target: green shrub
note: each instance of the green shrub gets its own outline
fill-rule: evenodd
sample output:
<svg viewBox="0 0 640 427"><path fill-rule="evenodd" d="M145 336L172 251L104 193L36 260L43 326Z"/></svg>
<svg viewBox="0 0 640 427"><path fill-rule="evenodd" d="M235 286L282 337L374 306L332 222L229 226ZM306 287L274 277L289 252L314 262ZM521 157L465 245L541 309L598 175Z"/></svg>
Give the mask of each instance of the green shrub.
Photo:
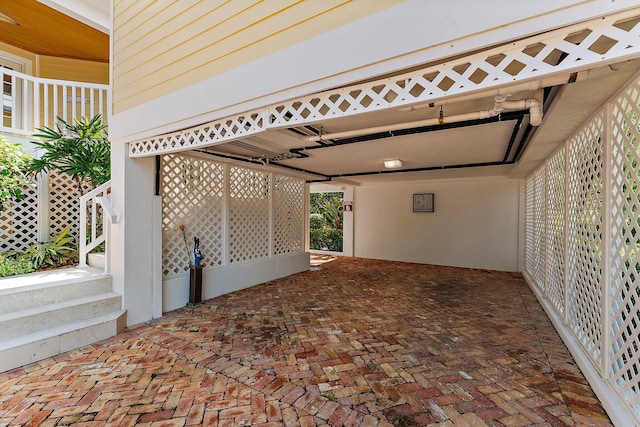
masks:
<svg viewBox="0 0 640 427"><path fill-rule="evenodd" d="M29 260L23 259L13 259L0 255L0 277L5 277L30 273L34 271L33 266Z"/></svg>
<svg viewBox="0 0 640 427"><path fill-rule="evenodd" d="M324 229L310 229L310 248L316 250L322 250L326 247L323 240L324 236Z"/></svg>
<svg viewBox="0 0 640 427"><path fill-rule="evenodd" d="M325 236L324 240L329 251L342 252L343 250L343 230L339 229L330 228L325 230Z"/></svg>
<svg viewBox="0 0 640 427"><path fill-rule="evenodd" d="M323 215L319 214L315 213L317 214L311 214L310 217L310 229L314 230L321 229L324 227L325 223L325 219Z"/></svg>

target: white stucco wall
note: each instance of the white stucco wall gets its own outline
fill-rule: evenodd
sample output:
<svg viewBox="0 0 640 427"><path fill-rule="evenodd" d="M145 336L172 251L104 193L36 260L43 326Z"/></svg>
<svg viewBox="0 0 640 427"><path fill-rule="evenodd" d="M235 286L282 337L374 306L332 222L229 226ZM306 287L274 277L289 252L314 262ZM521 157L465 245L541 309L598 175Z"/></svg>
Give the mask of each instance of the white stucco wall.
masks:
<svg viewBox="0 0 640 427"><path fill-rule="evenodd" d="M481 179L460 179L429 181L389 185L356 187L354 197L355 228L354 233L354 256L359 257L506 271L518 271L519 234L518 229L519 194L520 180L501 178L485 178ZM412 207L413 193L435 193L435 213L414 213Z"/></svg>

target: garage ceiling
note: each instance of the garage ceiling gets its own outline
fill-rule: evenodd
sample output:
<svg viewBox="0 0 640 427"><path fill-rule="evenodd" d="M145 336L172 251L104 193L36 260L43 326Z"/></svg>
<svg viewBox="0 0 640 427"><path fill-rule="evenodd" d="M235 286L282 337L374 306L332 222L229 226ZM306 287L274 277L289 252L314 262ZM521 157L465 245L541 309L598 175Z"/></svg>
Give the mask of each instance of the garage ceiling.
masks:
<svg viewBox="0 0 640 427"><path fill-rule="evenodd" d="M314 142L304 140L305 136L340 132L429 119L487 110L493 107L495 93L489 92L462 99L450 98L442 105L419 105L414 108L398 108L321 121L308 126L267 132L240 140L204 148L201 152L214 156L258 163L264 163L301 174L311 182L330 181L341 184L362 184L440 178L497 176L524 177L549 155L631 78L640 71L640 60L633 60L590 71L588 79L544 89L544 117L541 125L536 127L529 125L529 110L511 110L489 119L413 128L390 132L364 132L356 137L335 139L327 138ZM540 96L541 92L525 91L510 94L508 100L518 100ZM389 159L400 159L403 163L400 169L385 169L383 162Z"/></svg>

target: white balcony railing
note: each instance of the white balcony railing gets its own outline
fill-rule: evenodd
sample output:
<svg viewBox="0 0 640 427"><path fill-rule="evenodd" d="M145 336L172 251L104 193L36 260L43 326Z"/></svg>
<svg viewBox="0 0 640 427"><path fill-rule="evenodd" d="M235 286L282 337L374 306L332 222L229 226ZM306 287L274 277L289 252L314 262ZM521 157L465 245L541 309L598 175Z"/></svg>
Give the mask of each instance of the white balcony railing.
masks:
<svg viewBox="0 0 640 427"><path fill-rule="evenodd" d="M57 116L69 122L74 118L101 114L106 121L108 85L49 79L35 77L8 69L0 67L0 74L3 83L2 94L2 120L0 124L0 133L9 133L17 135L31 137L35 129L47 127L54 128Z"/></svg>

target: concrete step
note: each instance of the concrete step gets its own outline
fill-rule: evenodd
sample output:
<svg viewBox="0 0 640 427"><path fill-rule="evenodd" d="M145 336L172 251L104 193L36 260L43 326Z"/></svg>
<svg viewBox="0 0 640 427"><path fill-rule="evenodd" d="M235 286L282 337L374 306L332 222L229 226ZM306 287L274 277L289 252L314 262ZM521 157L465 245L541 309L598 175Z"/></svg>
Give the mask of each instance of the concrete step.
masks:
<svg viewBox="0 0 640 427"><path fill-rule="evenodd" d="M70 350L88 345L114 336L126 326L126 311L118 310L113 312L87 319L70 322L59 326L7 339L0 340L0 372L6 371L57 355Z"/></svg>
<svg viewBox="0 0 640 427"><path fill-rule="evenodd" d="M93 252L88 254L88 262L87 260L88 265L92 267L97 268L104 270L106 261L105 253L101 252L97 252L95 253Z"/></svg>
<svg viewBox="0 0 640 427"><path fill-rule="evenodd" d="M111 292L96 295L92 295L47 305L43 305L8 313L0 314L0 340L28 334L44 329L55 328L71 321L76 321L88 319L120 310L121 306L121 295Z"/></svg>
<svg viewBox="0 0 640 427"><path fill-rule="evenodd" d="M112 291L112 277L103 274L103 270L89 267L56 270L0 279L0 372L11 369L46 358L114 336L126 326L126 312L122 310L122 296Z"/></svg>
<svg viewBox="0 0 640 427"><path fill-rule="evenodd" d="M89 269L65 269L20 276L15 276L11 278L0 279L0 315L3 314L66 301L82 296L88 296L97 295L111 291L111 277L103 275L100 269L87 268Z"/></svg>

